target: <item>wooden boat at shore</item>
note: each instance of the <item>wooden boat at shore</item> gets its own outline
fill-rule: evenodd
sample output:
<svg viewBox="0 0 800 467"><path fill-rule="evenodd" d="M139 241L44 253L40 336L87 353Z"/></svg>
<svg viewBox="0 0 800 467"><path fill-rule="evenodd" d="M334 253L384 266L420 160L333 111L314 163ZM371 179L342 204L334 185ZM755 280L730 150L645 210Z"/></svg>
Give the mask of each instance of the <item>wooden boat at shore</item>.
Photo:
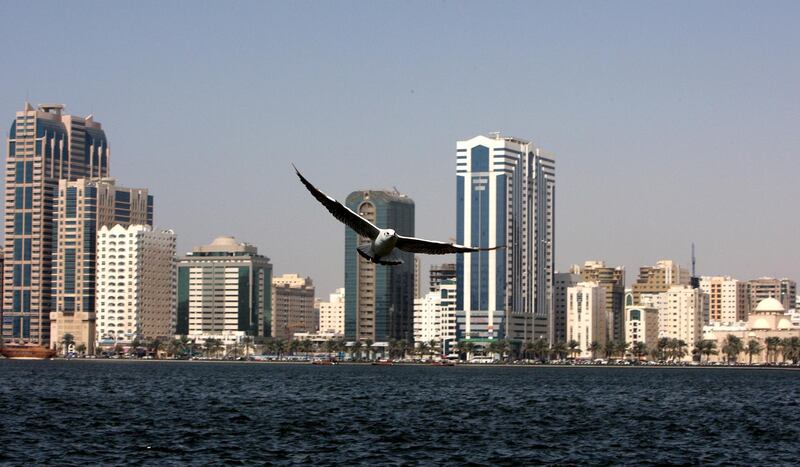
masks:
<svg viewBox="0 0 800 467"><path fill-rule="evenodd" d="M52 358L56 356L56 351L42 346L31 344L5 344L0 350L0 354L6 358L11 359L32 359L39 360Z"/></svg>

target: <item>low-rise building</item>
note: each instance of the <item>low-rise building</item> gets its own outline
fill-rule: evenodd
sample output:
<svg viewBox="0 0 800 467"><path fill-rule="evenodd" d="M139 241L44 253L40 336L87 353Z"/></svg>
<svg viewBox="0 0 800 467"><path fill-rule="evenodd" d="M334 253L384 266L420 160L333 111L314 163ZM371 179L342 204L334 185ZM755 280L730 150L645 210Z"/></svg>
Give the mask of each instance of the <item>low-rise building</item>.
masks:
<svg viewBox="0 0 800 467"><path fill-rule="evenodd" d="M329 294L329 300L326 302L321 300L318 304L319 314L319 323L318 328L320 333L330 333L341 336L344 335L345 325L345 288L339 288L333 293Z"/></svg>
<svg viewBox="0 0 800 467"><path fill-rule="evenodd" d="M754 340L758 343L761 350L752 354L752 363L762 363L770 361L780 361L780 349L770 350L767 343L769 338L786 339L784 338L800 337L800 326L792 321L792 316L786 313L782 303L775 298L768 298L761 301L749 315L747 320L735 323L714 323L703 328L703 339L716 342L717 354L707 356L708 361L724 361L729 357L723 350L729 335L739 338L744 349L742 353L732 357L739 361L750 361L750 356L746 349L750 341Z"/></svg>

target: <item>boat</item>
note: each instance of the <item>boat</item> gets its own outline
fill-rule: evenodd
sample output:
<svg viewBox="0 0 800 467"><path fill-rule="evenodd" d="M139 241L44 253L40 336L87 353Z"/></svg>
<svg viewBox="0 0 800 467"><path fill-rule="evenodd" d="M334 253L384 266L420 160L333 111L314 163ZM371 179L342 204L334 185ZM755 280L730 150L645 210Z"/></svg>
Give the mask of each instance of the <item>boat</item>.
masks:
<svg viewBox="0 0 800 467"><path fill-rule="evenodd" d="M1 355L9 359L32 359L39 360L52 358L56 356L56 351L42 346L31 344L5 344L0 350L0 355Z"/></svg>
<svg viewBox="0 0 800 467"><path fill-rule="evenodd" d="M391 360L387 359L383 359L376 361L372 362L372 366L373 365L392 366L395 363Z"/></svg>
<svg viewBox="0 0 800 467"><path fill-rule="evenodd" d="M314 365L336 365L337 363L335 360L331 359L327 359L323 360L313 360L311 363Z"/></svg>
<svg viewBox="0 0 800 467"><path fill-rule="evenodd" d="M433 366L455 366L455 363L451 361L447 360L443 360L439 361L434 361L430 364Z"/></svg>

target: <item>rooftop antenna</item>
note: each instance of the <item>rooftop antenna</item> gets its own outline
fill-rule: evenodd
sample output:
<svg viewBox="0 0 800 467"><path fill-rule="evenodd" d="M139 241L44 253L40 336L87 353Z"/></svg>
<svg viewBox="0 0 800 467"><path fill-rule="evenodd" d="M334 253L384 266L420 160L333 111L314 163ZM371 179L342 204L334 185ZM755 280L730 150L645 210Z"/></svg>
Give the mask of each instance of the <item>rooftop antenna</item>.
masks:
<svg viewBox="0 0 800 467"><path fill-rule="evenodd" d="M493 132L489 132L489 135L493 135L495 139L500 139L500 136L501 132L499 131L495 131Z"/></svg>
<svg viewBox="0 0 800 467"><path fill-rule="evenodd" d="M691 247L691 255L692 273L692 277L697 277L696 274L696 263L695 250L695 246L694 242L692 242Z"/></svg>

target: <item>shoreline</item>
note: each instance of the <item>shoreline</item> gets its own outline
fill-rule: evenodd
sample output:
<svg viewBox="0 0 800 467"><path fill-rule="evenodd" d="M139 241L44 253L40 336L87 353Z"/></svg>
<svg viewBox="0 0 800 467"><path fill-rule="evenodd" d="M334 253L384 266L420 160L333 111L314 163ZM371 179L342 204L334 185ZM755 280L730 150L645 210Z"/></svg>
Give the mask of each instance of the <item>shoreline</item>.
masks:
<svg viewBox="0 0 800 467"><path fill-rule="evenodd" d="M197 364L213 363L218 364L252 364L314 366L370 366L383 367L425 367L448 368L464 367L473 368L512 368L543 369L550 368L567 369L571 368L592 369L689 369L697 370L712 369L745 370L767 370L800 371L800 366L733 365L613 365L597 365L541 364L537 365L527 364L513 364L501 363L497 364L479 363L458 363L452 366L437 366L430 363L412 363L374 364L370 362L338 362L334 365L314 365L310 362L296 361L270 361L197 359L193 360L167 359L116 359L74 358L57 358L38 360L1 358L0 361L49 361L68 362L72 361L102 363L155 363L178 364L182 363Z"/></svg>

